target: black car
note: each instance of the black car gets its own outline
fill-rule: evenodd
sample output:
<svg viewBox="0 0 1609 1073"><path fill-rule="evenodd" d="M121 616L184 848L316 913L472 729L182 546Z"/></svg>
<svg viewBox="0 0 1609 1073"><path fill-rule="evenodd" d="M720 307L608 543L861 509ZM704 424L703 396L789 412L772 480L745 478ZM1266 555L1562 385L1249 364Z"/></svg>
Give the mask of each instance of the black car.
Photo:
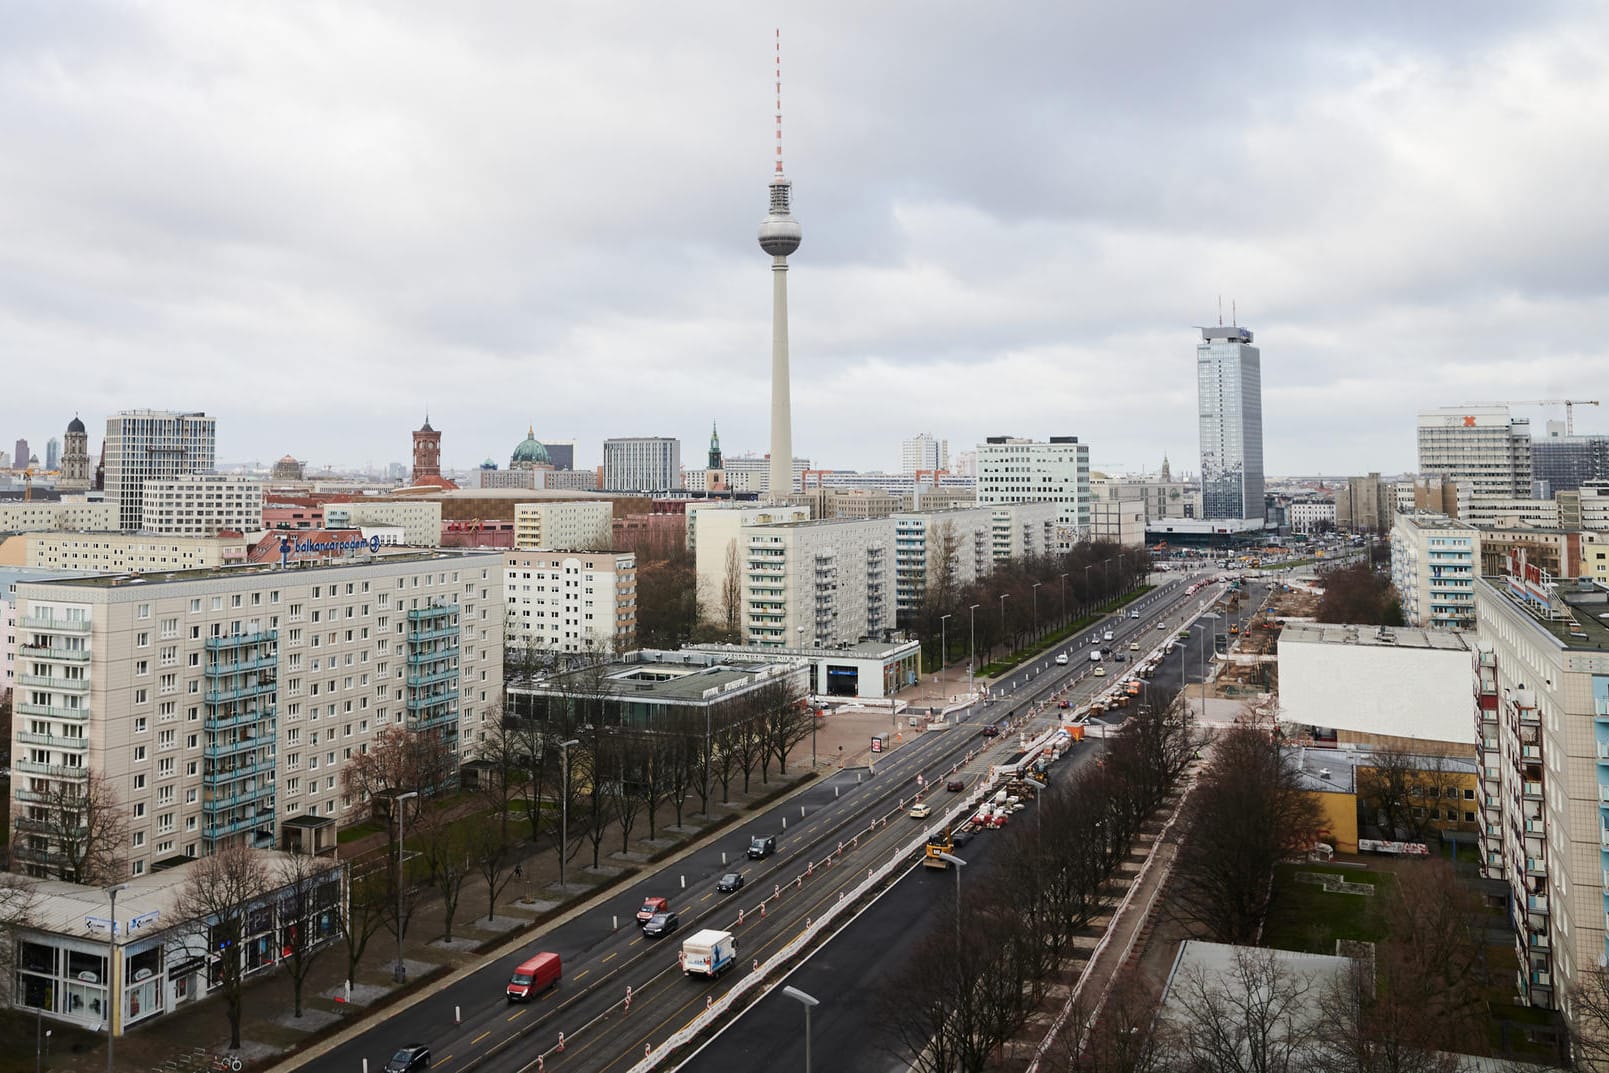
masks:
<svg viewBox="0 0 1609 1073"><path fill-rule="evenodd" d="M964 790L964 783L962 779L958 778L951 778L946 783L946 790L949 792L959 792Z"/></svg>
<svg viewBox="0 0 1609 1073"><path fill-rule="evenodd" d="M776 836L753 836L746 854L751 859L763 859L776 851Z"/></svg>
<svg viewBox="0 0 1609 1073"><path fill-rule="evenodd" d="M430 1052L428 1047L420 1044L411 1044L399 1049L385 1065L385 1073L410 1073L430 1067Z"/></svg>
<svg viewBox="0 0 1609 1073"><path fill-rule="evenodd" d="M983 727L981 731L982 736L987 737L995 737L999 735L999 726L991 724Z"/></svg>
<svg viewBox="0 0 1609 1073"><path fill-rule="evenodd" d="M717 893L733 893L744 885L744 878L740 873L731 872L722 876L716 885Z"/></svg>
<svg viewBox="0 0 1609 1073"><path fill-rule="evenodd" d="M677 929L679 925L679 915L673 911L657 913L644 924L642 930L644 935L650 937L662 937Z"/></svg>
<svg viewBox="0 0 1609 1073"><path fill-rule="evenodd" d="M968 828L961 828L951 832L951 844L956 847L964 846L972 838L972 831Z"/></svg>

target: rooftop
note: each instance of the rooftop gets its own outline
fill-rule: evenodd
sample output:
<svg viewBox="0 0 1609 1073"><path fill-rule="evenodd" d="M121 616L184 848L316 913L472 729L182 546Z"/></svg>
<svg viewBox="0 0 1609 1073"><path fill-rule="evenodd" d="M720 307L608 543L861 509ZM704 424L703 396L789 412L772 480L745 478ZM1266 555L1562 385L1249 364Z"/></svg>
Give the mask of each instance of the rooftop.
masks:
<svg viewBox="0 0 1609 1073"><path fill-rule="evenodd" d="M1293 761L1299 775L1302 788L1314 792L1357 793L1357 769L1374 766L1376 754L1375 750L1344 745L1338 748L1287 747L1284 751ZM1420 770L1475 775L1478 769L1474 759L1434 754L1408 756Z"/></svg>
<svg viewBox="0 0 1609 1073"><path fill-rule="evenodd" d="M1534 581L1527 585L1506 575L1480 578L1481 584L1489 586L1493 597L1527 617L1539 627L1552 635L1561 646L1571 649L1593 651L1609 651L1609 588L1588 579L1563 579L1540 585Z"/></svg>
<svg viewBox="0 0 1609 1073"><path fill-rule="evenodd" d="M1303 622L1288 622L1280 633L1279 644L1300 643L1391 647L1412 649L1466 652L1470 649L1462 634L1454 632L1404 627L1379 627Z"/></svg>
<svg viewBox="0 0 1609 1073"><path fill-rule="evenodd" d="M1473 533L1479 530L1466 522L1437 513L1425 512L1400 513L1395 516L1398 524L1411 525L1422 530L1446 530L1464 533Z"/></svg>
<svg viewBox="0 0 1609 1073"><path fill-rule="evenodd" d="M784 678L804 667L800 659L776 656L762 663L723 659L720 652L684 650L677 651L637 650L596 667L583 667L551 676L526 688L511 688L509 692L533 694L546 693L596 692L601 682L611 695L629 700L665 703L698 703L742 688Z"/></svg>
<svg viewBox="0 0 1609 1073"><path fill-rule="evenodd" d="M403 563L467 558L477 555L501 556L501 550L470 549L461 551L449 550L434 550L384 555L361 559L336 559L298 560L283 568L278 562L248 563L184 570L136 573L98 574L89 576L53 579L38 582L46 586L112 588L183 583L239 577L275 574L290 575L372 565L392 565Z"/></svg>

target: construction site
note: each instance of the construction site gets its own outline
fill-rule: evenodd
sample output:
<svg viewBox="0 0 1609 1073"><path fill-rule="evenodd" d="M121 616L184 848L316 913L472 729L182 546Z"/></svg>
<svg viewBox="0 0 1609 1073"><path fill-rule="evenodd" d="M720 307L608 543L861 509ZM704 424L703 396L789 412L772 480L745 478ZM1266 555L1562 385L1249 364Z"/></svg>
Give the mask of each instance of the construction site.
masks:
<svg viewBox="0 0 1609 1073"><path fill-rule="evenodd" d="M1230 624L1226 635L1220 635L1221 650L1217 656L1218 670L1210 688L1209 697L1241 701L1265 693L1277 693L1277 642L1280 628L1286 621L1314 621L1320 598L1320 591L1307 583L1273 584L1254 613L1237 625L1235 613L1242 611L1247 597L1240 588L1233 588L1219 600L1214 610L1227 616Z"/></svg>

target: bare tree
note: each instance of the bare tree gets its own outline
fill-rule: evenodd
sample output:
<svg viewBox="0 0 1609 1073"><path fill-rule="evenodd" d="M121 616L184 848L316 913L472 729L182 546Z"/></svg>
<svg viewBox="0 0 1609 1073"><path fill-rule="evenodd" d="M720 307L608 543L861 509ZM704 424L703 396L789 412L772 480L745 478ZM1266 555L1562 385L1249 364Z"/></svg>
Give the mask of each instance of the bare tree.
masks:
<svg viewBox="0 0 1609 1073"><path fill-rule="evenodd" d="M1396 882L1386 905L1387 939L1376 947L1376 969L1383 999L1369 1010L1374 1020L1391 1029L1390 1035L1405 1046L1425 1051L1457 1050L1469 1053L1484 1036L1486 1009L1482 986L1488 979L1477 897L1459 879L1451 863L1440 858L1409 862L1396 872Z"/></svg>
<svg viewBox="0 0 1609 1073"><path fill-rule="evenodd" d="M1426 1048L1425 1019L1434 1015L1379 989L1371 963L1356 959L1347 971L1319 995L1318 1047L1322 1057L1314 1066L1342 1073L1457 1073L1464 1068L1463 1058L1458 1054Z"/></svg>
<svg viewBox="0 0 1609 1073"><path fill-rule="evenodd" d="M496 900L513 878L511 866L515 864L516 846L491 824L476 824L469 831L471 855L477 871L486 884L487 896L487 922L494 920Z"/></svg>
<svg viewBox="0 0 1609 1073"><path fill-rule="evenodd" d="M457 758L450 744L435 730L413 731L400 726L391 726L380 732L366 751L352 758L341 771L343 789L360 803L368 806L374 819L387 821L387 837L394 849L397 827L392 811L395 797L404 793L418 792L421 796L407 799L404 806L408 809L407 822L411 826L424 807L424 797L449 786L456 780Z"/></svg>
<svg viewBox="0 0 1609 1073"><path fill-rule="evenodd" d="M532 763L530 754L532 745L530 735L521 728L521 721L506 715L501 704L494 705L491 715L491 725L475 745L476 782L475 793L496 818L501 839L510 842L509 827L511 808L525 793Z"/></svg>
<svg viewBox="0 0 1609 1073"><path fill-rule="evenodd" d="M1212 765L1193 794L1188 825L1176 862L1174 898L1182 919L1196 922L1218 941L1234 943L1253 942L1274 900L1273 868L1281 859L1310 849L1323 822L1319 806L1300 784L1299 774L1274 739L1256 727L1235 727L1224 733L1215 747Z"/></svg>
<svg viewBox="0 0 1609 1073"><path fill-rule="evenodd" d="M304 985L317 959L344 930L341 921L341 867L339 862L302 853L294 853L280 860L271 878L278 887L279 944L287 971L292 980L294 1017L302 1018Z"/></svg>
<svg viewBox="0 0 1609 1073"><path fill-rule="evenodd" d="M1567 1019L1573 1068L1594 1073L1609 1073L1609 970L1597 966L1580 970L1569 993L1570 1014Z"/></svg>
<svg viewBox="0 0 1609 1073"><path fill-rule="evenodd" d="M742 573L738 543L735 539L728 543L725 558L725 564L721 580L720 605L723 628L730 638L734 639L742 634Z"/></svg>
<svg viewBox="0 0 1609 1073"><path fill-rule="evenodd" d="M656 791L652 790L654 741L650 738L621 729L608 736L600 747L607 751L612 784L608 789L612 815L620 830L622 854L628 852L630 835L638 816L646 804L652 812L651 800L657 805Z"/></svg>
<svg viewBox="0 0 1609 1073"><path fill-rule="evenodd" d="M346 958L345 980L352 981L369 942L386 924L388 912L395 906L392 872L383 862L371 861L372 866L361 870L356 862L349 865L347 911L339 920Z"/></svg>
<svg viewBox="0 0 1609 1073"><path fill-rule="evenodd" d="M91 886L107 885L126 877L124 850L129 841L128 817L110 782L99 773L89 772L83 779L31 778L21 813L14 817L13 860L29 875Z"/></svg>
<svg viewBox="0 0 1609 1073"><path fill-rule="evenodd" d="M464 885L475 867L470 832L473 822L456 822L438 811L427 814L416 841L426 881L441 898L444 912L443 940L450 943L453 938L453 928Z"/></svg>
<svg viewBox="0 0 1609 1073"><path fill-rule="evenodd" d="M8 872L0 872L0 1002L9 1002L13 995L13 987L20 981L15 972L18 948L17 933L35 923L39 900L35 881L28 877ZM42 1001L27 1003L39 1007Z"/></svg>
<svg viewBox="0 0 1609 1073"><path fill-rule="evenodd" d="M1235 952L1232 966L1220 976L1196 968L1186 970L1175 983L1174 994L1179 1011L1175 1044L1180 1066L1192 1073L1305 1073L1313 1068L1319 1049L1318 1001L1322 986L1311 976L1282 966L1273 951L1241 946Z"/></svg>
<svg viewBox="0 0 1609 1073"><path fill-rule="evenodd" d="M247 942L258 929L252 925L254 918L267 904L274 885L268 867L257 851L237 844L195 861L174 902L178 920L206 931L208 956L212 961L213 986L222 991L230 1029L230 1049L241 1047L243 981L247 966Z"/></svg>
<svg viewBox="0 0 1609 1073"><path fill-rule="evenodd" d="M1361 823L1367 828L1379 830L1389 839L1423 841L1444 822L1441 811L1449 789L1453 790L1455 820L1451 821L1456 826L1458 782L1445 758L1439 755L1420 755L1398 747L1374 749L1372 764L1358 767L1358 805Z"/></svg>
<svg viewBox="0 0 1609 1073"><path fill-rule="evenodd" d="M1076 1001L1062 1030L1044 1054L1040 1068L1046 1073L1165 1073L1172 1037L1168 1026L1155 1020L1156 1004L1144 981L1136 975L1125 976L1114 985L1098 1015L1089 1002Z"/></svg>
<svg viewBox="0 0 1609 1073"><path fill-rule="evenodd" d="M760 707L760 730L763 740L764 755L777 760L779 775L787 775L787 760L794 747L811 736L815 726L815 715L797 685L789 679L777 679L758 689L758 703ZM762 758L762 772L765 768L765 762Z"/></svg>

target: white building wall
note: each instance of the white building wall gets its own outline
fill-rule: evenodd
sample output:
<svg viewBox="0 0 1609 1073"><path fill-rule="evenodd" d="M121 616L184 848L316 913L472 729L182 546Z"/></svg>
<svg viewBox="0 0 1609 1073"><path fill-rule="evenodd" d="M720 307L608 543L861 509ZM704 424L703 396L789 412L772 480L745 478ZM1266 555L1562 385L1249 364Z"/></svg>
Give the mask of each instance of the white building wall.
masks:
<svg viewBox="0 0 1609 1073"><path fill-rule="evenodd" d="M1278 642L1279 720L1366 734L1399 736L1474 746L1474 729L1470 713L1470 651L1462 644L1448 649L1376 644L1339 644L1326 641L1299 641L1290 639L1291 629ZM1357 627L1366 636L1373 636L1374 627Z"/></svg>
<svg viewBox="0 0 1609 1073"><path fill-rule="evenodd" d="M323 503L326 525L331 528L401 527L405 544L421 547L439 547L442 528L442 503L437 500L368 502L355 501Z"/></svg>
<svg viewBox="0 0 1609 1073"><path fill-rule="evenodd" d="M976 489L979 506L1034 502L1056 503L1059 511L1057 545L1064 551L1088 534L1090 523L1089 445L1077 443L1076 437L1056 437L1047 442L998 437L977 447Z"/></svg>
<svg viewBox="0 0 1609 1073"><path fill-rule="evenodd" d="M143 491L146 480L210 471L215 466L215 419L204 414L130 409L107 419L104 484L106 500L118 506L117 528L129 531L143 529Z"/></svg>
<svg viewBox="0 0 1609 1073"><path fill-rule="evenodd" d="M504 595L507 617L507 645L553 652L620 652L630 647L635 637L637 596L635 555L623 552L581 553L544 550L518 550L504 553Z"/></svg>
<svg viewBox="0 0 1609 1073"><path fill-rule="evenodd" d="M852 643L894 627L896 619L894 523L891 517L748 526L741 529L743 582L743 628L749 645L786 648Z"/></svg>
<svg viewBox="0 0 1609 1073"><path fill-rule="evenodd" d="M209 537L223 531L250 533L263 530L264 485L258 479L230 474L196 473L170 477L149 477L143 484L142 532Z"/></svg>
<svg viewBox="0 0 1609 1073"><path fill-rule="evenodd" d="M631 437L604 440L603 449L603 486L610 491L636 491L653 492L668 491L679 487L681 483L680 440L667 437Z"/></svg>
<svg viewBox="0 0 1609 1073"><path fill-rule="evenodd" d="M688 543L694 553L700 614L708 621L719 621L723 611L721 598L730 563L736 561L740 587L743 568L742 532L747 526L810 521L810 508L802 506L767 505L763 506L710 502L687 504Z"/></svg>
<svg viewBox="0 0 1609 1073"><path fill-rule="evenodd" d="M0 503L0 532L76 531L110 531L118 529L118 512L116 504L105 501L92 502L80 499L54 502Z"/></svg>
<svg viewBox="0 0 1609 1073"><path fill-rule="evenodd" d="M243 537L199 536L178 536L115 532L69 533L30 533L18 538L25 541L25 563L31 567L113 573L141 573L208 568L245 561L247 540Z"/></svg>
<svg viewBox="0 0 1609 1073"><path fill-rule="evenodd" d="M562 501L558 502L524 503L515 505L515 547L519 549L556 548L575 550L607 550L612 542L613 507L609 501Z"/></svg>
<svg viewBox="0 0 1609 1073"><path fill-rule="evenodd" d="M1474 622L1474 583L1480 572L1481 541L1478 529L1438 514L1396 514L1391 535L1392 582L1401 600L1405 619L1412 626L1450 629L1471 627Z"/></svg>
<svg viewBox="0 0 1609 1073"><path fill-rule="evenodd" d="M940 567L938 555L945 543L953 541L954 549L953 579L957 588L967 585L993 569L992 558L993 511L987 508L964 509L926 512L899 512L892 515L895 528L895 569L898 606L900 610L914 610L920 607Z"/></svg>

